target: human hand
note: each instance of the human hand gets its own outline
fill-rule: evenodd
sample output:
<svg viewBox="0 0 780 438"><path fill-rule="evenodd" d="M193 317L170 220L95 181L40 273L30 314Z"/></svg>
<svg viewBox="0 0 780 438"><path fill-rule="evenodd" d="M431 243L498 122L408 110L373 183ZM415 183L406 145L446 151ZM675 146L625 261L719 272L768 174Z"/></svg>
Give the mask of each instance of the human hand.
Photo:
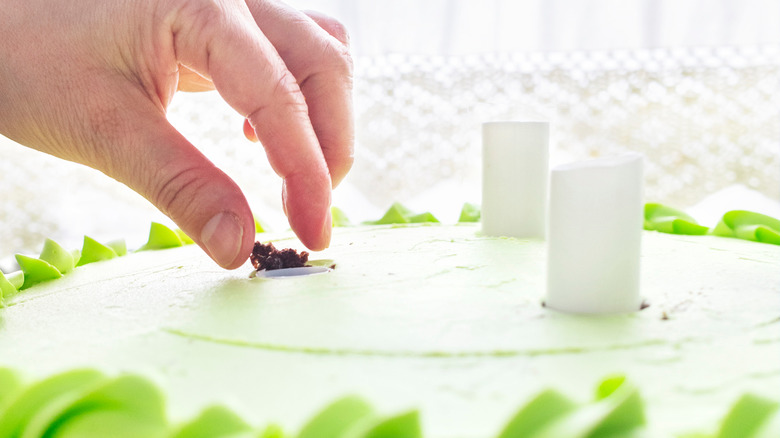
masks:
<svg viewBox="0 0 780 438"><path fill-rule="evenodd" d="M330 203L331 187L337 185L351 167L354 130L351 102L352 70L345 31L337 21L315 13L305 14L273 0L102 1L0 0L0 123L0 133L29 147L98 169L143 195L188 234L221 266L232 269L242 265L251 252L254 239L254 221L246 200L236 183L215 166L166 121L165 112L175 92L216 89L235 110L247 118L246 135L262 142L271 166L283 179L282 201L292 228L307 247L316 251L328 247L331 230Z"/></svg>

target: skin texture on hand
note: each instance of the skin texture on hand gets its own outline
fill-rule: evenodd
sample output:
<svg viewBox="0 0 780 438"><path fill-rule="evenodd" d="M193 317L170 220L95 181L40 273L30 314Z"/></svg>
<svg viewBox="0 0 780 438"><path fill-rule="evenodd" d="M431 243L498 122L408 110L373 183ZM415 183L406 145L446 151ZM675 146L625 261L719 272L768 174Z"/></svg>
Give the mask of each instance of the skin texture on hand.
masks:
<svg viewBox="0 0 780 438"><path fill-rule="evenodd" d="M283 179L282 201L292 228L307 247L317 251L329 245L331 228L330 206L331 188L339 183L352 165L354 134L351 102L352 68L346 32L339 23L318 13L302 13L274 0L81 0L73 3L60 0L0 0L0 117L0 132L17 142L64 159L88 165L125 184L147 198L199 244L221 267L237 268L250 256L254 239L254 221L246 200L239 187L169 124L164 114L175 92L217 90L228 104L248 120L244 129L249 139L261 141L272 167Z"/></svg>

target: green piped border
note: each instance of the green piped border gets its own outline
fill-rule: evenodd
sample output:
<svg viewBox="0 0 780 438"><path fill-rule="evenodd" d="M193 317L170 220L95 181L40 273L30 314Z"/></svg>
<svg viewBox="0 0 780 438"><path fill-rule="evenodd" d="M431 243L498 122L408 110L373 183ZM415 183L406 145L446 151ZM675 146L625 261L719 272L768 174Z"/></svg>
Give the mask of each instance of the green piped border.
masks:
<svg viewBox="0 0 780 438"><path fill-rule="evenodd" d="M697 221L683 211L662 204L654 203L646 203L644 209L644 229L649 230L653 230L670 234L693 235L702 235L707 234L708 230L706 226L699 225Z"/></svg>
<svg viewBox="0 0 780 438"><path fill-rule="evenodd" d="M780 220L769 216L753 212L738 210L727 212L711 232L712 234L727 237L731 237L771 244L780 245Z"/></svg>
<svg viewBox="0 0 780 438"><path fill-rule="evenodd" d="M685 235L712 235L724 237L731 237L764 243L780 245L780 220L759 213L737 210L727 212L715 227L711 229L698 223L695 219L683 211L660 203L646 203L644 207L644 229L670 234ZM413 212L402 204L395 202L379 220L363 222L367 225L400 225L416 223L439 223L438 219L430 212L418 213ZM457 223L472 223L479 222L481 218L481 209L477 204L465 203L462 207Z"/></svg>
<svg viewBox="0 0 780 438"><path fill-rule="evenodd" d="M45 241L43 250L38 258L16 254L21 271L5 275L0 271L0 307L4 307L4 298L9 298L20 291L40 283L59 278L80 266L127 255L125 240L117 240L103 244L85 235L81 250L67 251L50 238ZM763 243L780 245L780 220L755 212L736 210L727 212L712 230L701 225L684 211L658 203L646 203L644 209L644 229L663 233L683 235L710 235L743 239ZM148 241L135 251L167 249L195 243L182 231L152 221ZM440 222L431 212L415 213L400 203L395 202L380 219L363 223L371 225L435 224ZM464 203L457 223L479 222L481 213L479 205ZM345 213L336 207L332 207L333 227L344 227L352 225ZM266 227L255 216L255 228L258 233L265 231Z"/></svg>
<svg viewBox="0 0 780 438"><path fill-rule="evenodd" d="M725 214L716 226L711 229L698 223L695 219L683 211L660 203L646 203L644 207L644 229L670 234L685 235L711 235L725 237L731 237L764 243L780 245L780 220L758 213L739 210L730 211ZM379 220L363 222L367 225L400 225L416 223L439 223L438 219L430 212L418 213L413 212L402 204L395 202ZM479 205L464 202L457 223L472 223L479 222L481 218L481 210Z"/></svg>
<svg viewBox="0 0 780 438"><path fill-rule="evenodd" d="M379 225L402 224L438 223L440 222L432 213L428 212L416 213L411 210L400 203L396 202L391 205L391 206L379 220L363 222L367 225Z"/></svg>
<svg viewBox="0 0 780 438"><path fill-rule="evenodd" d="M740 210L727 211L716 226L711 229L701 225L683 211L665 205L654 203L647 203L644 209L644 229L666 233L684 235L703 235L707 234L716 236L737 238L756 242L780 245L780 220L758 213Z"/></svg>
<svg viewBox="0 0 780 438"><path fill-rule="evenodd" d="M424 438L420 413L414 410L388 415L379 412L366 400L357 396L345 396L324 407L307 421L298 433L290 433L274 423L257 429L227 407L216 405L208 407L193 419L177 423L169 421L165 397L159 387L144 377L127 373L113 378L93 369L75 369L26 384L15 370L0 367L0 436L38 437L45 436L72 437L110 436L118 438L142 437L151 438L218 438L222 437L305 438ZM544 390L521 406L497 433L496 438L550 438L571 437L608 438L644 435L647 420L643 401L637 388L623 376L609 376L598 384L593 401L577 402L553 389ZM720 438L766 438L780 436L780 406L778 402L747 393L738 400L725 415L716 433L686 433L677 437Z"/></svg>
<svg viewBox="0 0 780 438"><path fill-rule="evenodd" d="M20 254L15 256L21 270L7 275L0 272L0 307L4 307L4 300L13 296L24 290L41 283L60 278L77 268L84 265L125 256L128 252L125 240L115 240L103 244L88 236L84 236L83 244L81 249L70 251L65 250L60 244L50 239L46 239L40 256L36 258ZM135 251L164 249L195 243L179 229L174 230L162 224L153 222L151 225L148 242Z"/></svg>

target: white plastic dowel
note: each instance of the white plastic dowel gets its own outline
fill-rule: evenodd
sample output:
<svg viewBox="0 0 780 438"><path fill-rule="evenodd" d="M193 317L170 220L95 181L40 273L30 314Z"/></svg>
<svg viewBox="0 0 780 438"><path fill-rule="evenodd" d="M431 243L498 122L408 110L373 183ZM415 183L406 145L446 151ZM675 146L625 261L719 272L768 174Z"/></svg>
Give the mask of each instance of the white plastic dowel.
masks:
<svg viewBox="0 0 780 438"><path fill-rule="evenodd" d="M548 265L546 306L556 310L573 313L625 313L639 310L641 303L639 287L641 233L643 226L643 156L633 153L611 158L597 159L556 167L551 173L548 242Z"/></svg>
<svg viewBox="0 0 780 438"><path fill-rule="evenodd" d="M484 235L542 239L545 238L547 190L549 174L549 124L545 122L490 122L483 124L483 174L481 215L482 231Z"/></svg>

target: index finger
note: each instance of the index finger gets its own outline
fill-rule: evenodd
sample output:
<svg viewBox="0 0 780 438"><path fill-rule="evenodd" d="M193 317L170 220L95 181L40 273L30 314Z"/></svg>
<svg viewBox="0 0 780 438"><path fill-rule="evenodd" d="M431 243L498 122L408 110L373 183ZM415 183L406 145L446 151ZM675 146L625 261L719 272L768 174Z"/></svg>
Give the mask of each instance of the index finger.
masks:
<svg viewBox="0 0 780 438"><path fill-rule="evenodd" d="M186 1L183 12L173 26L175 50L182 63L210 76L217 90L230 105L249 120L266 150L270 164L284 180L284 201L291 227L306 246L314 250L323 249L329 245L331 229L330 207L331 191L331 180L324 156L308 115L308 107L298 84L273 46L257 26L244 2L235 2L235 8L216 7L209 1Z"/></svg>
<svg viewBox="0 0 780 438"><path fill-rule="evenodd" d="M262 0L249 0L248 4L256 22L277 50L290 71L296 78L308 104L309 116L326 160L335 187L346 175L353 163L354 131L352 100L352 61L349 53L347 32L339 22L316 12L301 12L282 2L270 2Z"/></svg>

